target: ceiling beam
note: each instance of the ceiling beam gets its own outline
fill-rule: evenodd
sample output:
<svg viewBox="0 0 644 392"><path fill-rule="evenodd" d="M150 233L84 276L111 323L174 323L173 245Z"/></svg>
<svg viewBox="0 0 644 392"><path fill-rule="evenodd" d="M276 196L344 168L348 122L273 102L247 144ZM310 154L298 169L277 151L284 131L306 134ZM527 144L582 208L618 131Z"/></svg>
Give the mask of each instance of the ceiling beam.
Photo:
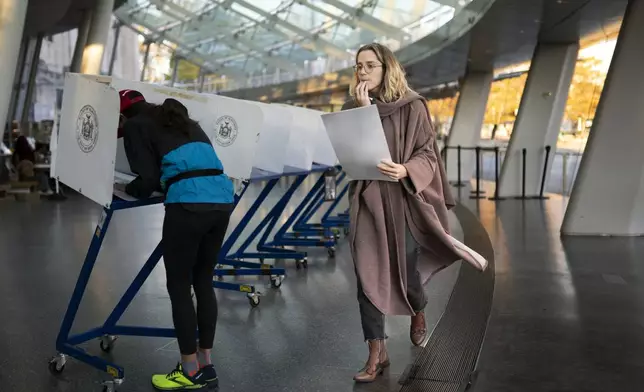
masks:
<svg viewBox="0 0 644 392"><path fill-rule="evenodd" d="M173 48L177 53L197 64L213 70L213 72L218 72L236 78L247 78L247 74L240 69L227 66L211 55L202 54L191 48L178 38L168 32L159 33L150 25L144 21L134 17L125 12L122 13L117 10L114 15L122 22L131 26L135 25L139 25L151 31L156 36L151 38L158 43L163 40L167 40L177 45L177 48Z"/></svg>
<svg viewBox="0 0 644 392"><path fill-rule="evenodd" d="M234 49L239 51L246 55L251 56L268 65L288 71L294 72L300 69L298 65L293 63L282 57L272 57L267 54L264 49L245 39L238 34L231 37L224 35L231 30L223 30L214 23L207 23L205 24L200 21L196 24L198 37L196 40L202 40L204 32L208 36L213 36L213 30L218 33L223 35L212 40L219 41ZM194 14L177 4L170 2L163 2L160 0L151 0L160 7L164 4L174 11L182 14L187 18L187 22L191 22L198 19L200 15ZM187 41L183 40L191 50L200 45L192 40ZM186 28L186 23L176 26L180 28ZM163 30L170 33L175 28ZM221 10L215 5L216 13Z"/></svg>
<svg viewBox="0 0 644 392"><path fill-rule="evenodd" d="M282 19L277 15L271 14L244 0L235 0L236 3L266 18L264 21L256 21L259 23L266 29L285 35L284 33L274 27L271 23L275 23L297 34L300 37L286 36L289 40L295 40L298 38L305 38L310 39L314 50L322 51L333 57L349 59L353 56L344 48L323 39L299 27L294 25L287 21ZM307 44L298 42L302 46L306 48ZM244 16L248 18L245 14Z"/></svg>
<svg viewBox="0 0 644 392"><path fill-rule="evenodd" d="M338 0L325 0L325 2L350 15L354 18L358 26L362 28L397 40L403 42L409 35L400 28L389 24L364 12L364 8L355 8L346 4Z"/></svg>

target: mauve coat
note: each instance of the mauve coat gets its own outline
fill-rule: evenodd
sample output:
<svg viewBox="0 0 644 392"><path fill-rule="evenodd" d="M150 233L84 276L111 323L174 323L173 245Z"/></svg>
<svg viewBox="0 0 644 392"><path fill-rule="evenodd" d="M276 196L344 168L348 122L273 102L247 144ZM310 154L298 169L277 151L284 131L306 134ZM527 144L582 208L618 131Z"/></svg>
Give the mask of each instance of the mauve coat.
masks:
<svg viewBox="0 0 644 392"><path fill-rule="evenodd" d="M405 239L405 224L421 249L417 265L423 286L437 272L460 259L466 260L481 270L486 266L449 235L448 210L455 205L442 162L438 155L435 133L424 98L412 91L399 101L390 103L376 102L393 162L405 165L409 176L399 182L373 181L353 181L350 190L350 245L359 280L367 297L384 315L414 315L413 310L407 298L407 270ZM343 106L343 110L357 107L351 100Z"/></svg>

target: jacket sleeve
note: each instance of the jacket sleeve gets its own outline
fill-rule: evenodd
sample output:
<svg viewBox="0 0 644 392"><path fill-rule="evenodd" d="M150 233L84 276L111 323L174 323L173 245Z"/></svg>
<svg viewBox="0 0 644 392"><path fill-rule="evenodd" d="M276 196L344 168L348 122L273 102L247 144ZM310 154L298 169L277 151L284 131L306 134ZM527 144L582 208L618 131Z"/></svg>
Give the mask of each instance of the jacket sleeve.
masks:
<svg viewBox="0 0 644 392"><path fill-rule="evenodd" d="M411 157L403 164L406 168L409 176L403 180L403 185L410 190L411 194L418 194L427 188L430 184L433 178L438 164L436 151L434 151L434 146L435 134L424 100L418 100L411 103L410 117L407 123L406 137L412 136L413 140L413 151Z"/></svg>
<svg viewBox="0 0 644 392"><path fill-rule="evenodd" d="M140 124L129 121L124 125L124 146L130 167L137 176L134 180L127 185L125 189L126 193L138 199L146 198L150 197L152 193L160 188L160 168L157 161L155 152L145 130Z"/></svg>

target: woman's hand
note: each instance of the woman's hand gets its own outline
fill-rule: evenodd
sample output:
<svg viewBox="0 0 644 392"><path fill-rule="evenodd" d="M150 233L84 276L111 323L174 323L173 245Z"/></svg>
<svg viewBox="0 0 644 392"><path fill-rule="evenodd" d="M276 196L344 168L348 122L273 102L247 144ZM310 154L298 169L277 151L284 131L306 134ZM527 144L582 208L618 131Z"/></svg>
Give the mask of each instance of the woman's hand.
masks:
<svg viewBox="0 0 644 392"><path fill-rule="evenodd" d="M357 84L355 92L356 94L356 98L360 106L363 107L371 105L371 101L369 97L368 84L367 82L361 82Z"/></svg>
<svg viewBox="0 0 644 392"><path fill-rule="evenodd" d="M399 164L389 161L382 161L382 163L377 166L381 173L391 178L392 179L397 181L407 177L408 173L406 167L403 165Z"/></svg>

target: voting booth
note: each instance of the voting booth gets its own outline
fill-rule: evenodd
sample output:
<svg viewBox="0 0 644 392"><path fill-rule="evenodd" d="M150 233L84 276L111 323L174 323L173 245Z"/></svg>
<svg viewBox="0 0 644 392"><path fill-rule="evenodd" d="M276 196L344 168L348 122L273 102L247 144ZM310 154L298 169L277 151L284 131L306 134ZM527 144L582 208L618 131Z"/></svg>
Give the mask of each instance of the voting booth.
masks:
<svg viewBox="0 0 644 392"><path fill-rule="evenodd" d="M117 91L129 89L140 91L149 103L162 104L166 98L174 98L186 106L191 117L199 123L209 137L224 167L225 174L234 179L249 180L254 166L263 170L274 168L268 159L255 161L260 132L264 127L264 112L251 102L236 100L137 82L133 82L114 78L67 73L60 122L57 128L57 142L53 155L55 175L59 180L100 205L109 207L112 202L115 182L125 182L134 178L125 154L122 139L117 139L120 103Z"/></svg>
<svg viewBox="0 0 644 392"><path fill-rule="evenodd" d="M104 391L112 392L124 380L124 368L105 358L89 354L78 345L97 338L104 353L111 351L118 336L175 337L174 329L118 325L120 319L162 256L161 243L156 247L103 325L85 332L72 335L71 329L114 211L162 203L163 194L155 194L148 199L136 200L115 189L115 183L127 183L135 178L128 161L122 142L117 136L120 103L118 91L130 89L140 91L149 103L161 104L166 98L175 98L187 107L190 117L197 121L207 134L223 164L225 174L242 182L242 189L235 199L236 206L251 182L259 182L263 189L225 242L217 263L237 268L215 270L215 276L244 275L269 276L273 287L280 286L286 270L264 263L264 259L291 259L306 267L306 252L280 248L284 246L315 246L334 247L335 241L324 227L323 235L315 238L290 238L285 234L295 221L310 216L313 197L319 195L319 181L282 225L280 219L294 193L309 175L322 173L338 163L319 111L246 101L108 77L70 73L66 75L60 120L52 136L52 176L104 208L94 234L56 340L57 355L49 362L50 372L57 374L62 372L69 356L108 373L114 379L106 382ZM292 184L236 252L231 249L278 181L284 177L294 177ZM246 293L253 308L259 304L259 294L251 284L213 281L213 287ZM247 252L246 248L263 232L255 252ZM269 238L276 227L279 231L271 242ZM260 259L258 264L245 259ZM310 233L300 232L305 237Z"/></svg>
<svg viewBox="0 0 644 392"><path fill-rule="evenodd" d="M99 338L101 350L110 352L118 335L174 338L174 329L118 325L119 320L161 258L162 253L160 244L156 247L106 321L102 326L80 334L69 335L111 219L115 211L162 203L163 194L155 194L148 199L136 200L115 189L114 183L127 183L135 178L117 134L120 103L118 91L128 89L140 91L149 103L161 104L167 98L174 98L186 106L191 117L199 123L209 137L223 164L225 175L248 183L255 171L277 171L280 177L284 164L284 152L275 151L281 155L277 167L272 156L259 154L258 148L262 130L266 130L262 141L265 149L273 148L272 129L281 146L286 145L290 127L277 129L265 125L266 112L256 103L113 78L70 73L66 75L61 116L53 136L53 176L104 208L99 220L58 335L56 345L58 353L49 363L50 372L58 374L63 371L68 355L106 372L115 379L105 386L111 391L124 379L124 368L100 357L89 355L77 345ZM213 282L214 287L247 293L252 306L259 305L259 296L253 285L225 282ZM271 277L274 286L285 274L284 269L268 268L244 269L245 274Z"/></svg>

